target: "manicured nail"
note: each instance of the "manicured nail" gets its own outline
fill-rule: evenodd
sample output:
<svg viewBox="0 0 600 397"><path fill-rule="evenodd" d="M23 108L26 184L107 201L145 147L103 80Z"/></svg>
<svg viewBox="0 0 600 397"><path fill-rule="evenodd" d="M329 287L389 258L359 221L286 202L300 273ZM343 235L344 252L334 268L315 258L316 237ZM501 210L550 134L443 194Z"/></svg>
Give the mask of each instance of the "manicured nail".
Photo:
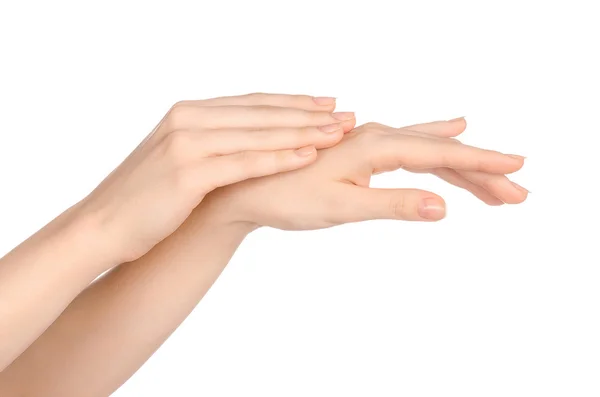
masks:
<svg viewBox="0 0 600 397"><path fill-rule="evenodd" d="M532 193L527 189L514 182L510 182L514 185L515 188L523 193L527 194Z"/></svg>
<svg viewBox="0 0 600 397"><path fill-rule="evenodd" d="M322 105L322 106L326 105L330 105L335 103L336 99L337 98L331 97L313 97L313 101L318 105Z"/></svg>
<svg viewBox="0 0 600 397"><path fill-rule="evenodd" d="M508 154L508 156L519 160L525 160L526 158L526 157L518 155L510 154Z"/></svg>
<svg viewBox="0 0 600 397"><path fill-rule="evenodd" d="M465 118L465 116L461 117L460 117L448 120L450 122L464 120Z"/></svg>
<svg viewBox="0 0 600 397"><path fill-rule="evenodd" d="M318 127L319 130L325 133L327 133L329 134L340 130L341 128L341 124L337 123L333 123L335 124L331 124Z"/></svg>
<svg viewBox="0 0 600 397"><path fill-rule="evenodd" d="M439 199L433 198L425 198L420 204L418 208L418 212L421 217L425 219L434 220L440 220L444 218L446 213L445 206L441 203Z"/></svg>
<svg viewBox="0 0 600 397"><path fill-rule="evenodd" d="M334 112L336 113L332 113L332 117L333 117L338 120L343 121L345 121L350 120L355 118L355 116L354 112Z"/></svg>
<svg viewBox="0 0 600 397"><path fill-rule="evenodd" d="M313 146L309 146L301 148L294 150L295 154L301 157L307 157L312 155L315 151L315 147Z"/></svg>

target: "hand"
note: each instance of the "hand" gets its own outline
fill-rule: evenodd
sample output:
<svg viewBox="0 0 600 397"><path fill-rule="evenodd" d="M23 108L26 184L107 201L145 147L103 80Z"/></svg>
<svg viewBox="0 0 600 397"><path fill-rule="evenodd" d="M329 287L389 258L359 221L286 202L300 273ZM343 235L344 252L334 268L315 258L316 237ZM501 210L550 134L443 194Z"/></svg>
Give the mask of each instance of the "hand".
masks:
<svg viewBox="0 0 600 397"><path fill-rule="evenodd" d="M442 198L431 192L413 189L368 189L371 175L401 168L418 172L430 172L457 186L467 189L488 204L519 203L527 198L527 191L509 181L505 175L519 170L523 165L524 157L467 146L451 138L463 132L466 126L464 119L417 125L398 129L374 123L365 124L346 134L341 142L334 147L319 151L317 161L309 166L296 171L250 180L220 189L211 194L207 204L228 222L242 221L257 226L267 226L290 230L315 229L346 223L374 219L395 219L417 221L436 221L445 217L445 204Z"/></svg>
<svg viewBox="0 0 600 397"><path fill-rule="evenodd" d="M207 194L215 188L247 179L301 168L315 161L317 148L330 147L340 141L344 132L351 130L355 123L353 113L331 113L335 107L334 98L317 98L302 96L252 94L244 96L218 98L209 100L180 102L171 109L155 129L118 168L114 171L86 198L71 211L75 219L92 219L93 230L103 230L96 240L102 243L102 251L114 253L111 259L116 263L132 261L146 253L156 244L176 230Z"/></svg>

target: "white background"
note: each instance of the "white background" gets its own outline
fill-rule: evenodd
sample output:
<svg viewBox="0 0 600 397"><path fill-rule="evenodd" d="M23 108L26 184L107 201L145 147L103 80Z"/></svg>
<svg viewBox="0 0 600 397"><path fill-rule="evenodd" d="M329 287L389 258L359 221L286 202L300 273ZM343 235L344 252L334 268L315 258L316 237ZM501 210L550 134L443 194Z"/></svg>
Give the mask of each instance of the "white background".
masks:
<svg viewBox="0 0 600 397"><path fill-rule="evenodd" d="M248 238L214 287L186 322L115 396L586 396L600 396L600 278L598 246L598 207L599 24L593 1L428 2L424 1L269 1L121 2L1 1L0 12L0 255L9 250L88 192L144 138L174 101L261 91L337 96L340 110L356 111L359 123L374 121L396 126L466 115L469 125L464 142L528 157L525 168L513 178L533 192L523 205L492 208L432 177L399 172L374 178L375 186L425 188L442 194L448 202L448 219L434 225L380 221L301 233L261 230Z"/></svg>

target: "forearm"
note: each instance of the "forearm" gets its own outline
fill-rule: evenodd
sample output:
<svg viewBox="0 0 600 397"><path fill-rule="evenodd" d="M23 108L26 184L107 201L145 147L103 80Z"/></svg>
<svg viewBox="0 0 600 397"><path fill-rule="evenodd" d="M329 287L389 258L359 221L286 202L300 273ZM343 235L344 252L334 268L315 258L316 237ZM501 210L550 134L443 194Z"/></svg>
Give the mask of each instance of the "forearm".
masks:
<svg viewBox="0 0 600 397"><path fill-rule="evenodd" d="M110 267L101 257L97 240L90 232L82 219L76 219L69 210L51 222L0 260L0 372L8 365L32 343L61 313L70 302L103 271Z"/></svg>
<svg viewBox="0 0 600 397"><path fill-rule="evenodd" d="M139 260L115 268L84 291L40 338L0 376L0 389L23 391L24 386L29 395L60 396L87 396L108 395L130 377L157 349L190 313L217 278L249 231L246 226L213 224L201 211L197 211L180 229ZM32 378L36 379L35 384L28 382Z"/></svg>

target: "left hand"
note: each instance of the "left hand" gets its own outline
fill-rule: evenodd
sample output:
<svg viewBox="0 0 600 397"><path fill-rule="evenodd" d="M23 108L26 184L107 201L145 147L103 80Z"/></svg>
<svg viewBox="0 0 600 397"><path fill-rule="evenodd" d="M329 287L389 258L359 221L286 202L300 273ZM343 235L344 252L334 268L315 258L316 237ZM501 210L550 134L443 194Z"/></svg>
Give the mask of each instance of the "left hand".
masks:
<svg viewBox="0 0 600 397"><path fill-rule="evenodd" d="M445 217L445 204L442 198L431 192L414 189L374 189L368 187L372 174L404 168L411 171L432 173L452 184L468 190L489 205L500 205L504 203L519 203L525 200L528 192L505 177L523 167L524 157L467 146L452 138L465 131L466 125L464 118L417 125L401 128L393 128L374 123L365 124L348 133L337 146L319 151L317 161L302 169L276 175L252 179L216 190L207 197L206 210L213 212L227 222L249 223L252 227L267 226L289 230L318 229L345 223L376 219L393 219L417 221L436 221Z"/></svg>

